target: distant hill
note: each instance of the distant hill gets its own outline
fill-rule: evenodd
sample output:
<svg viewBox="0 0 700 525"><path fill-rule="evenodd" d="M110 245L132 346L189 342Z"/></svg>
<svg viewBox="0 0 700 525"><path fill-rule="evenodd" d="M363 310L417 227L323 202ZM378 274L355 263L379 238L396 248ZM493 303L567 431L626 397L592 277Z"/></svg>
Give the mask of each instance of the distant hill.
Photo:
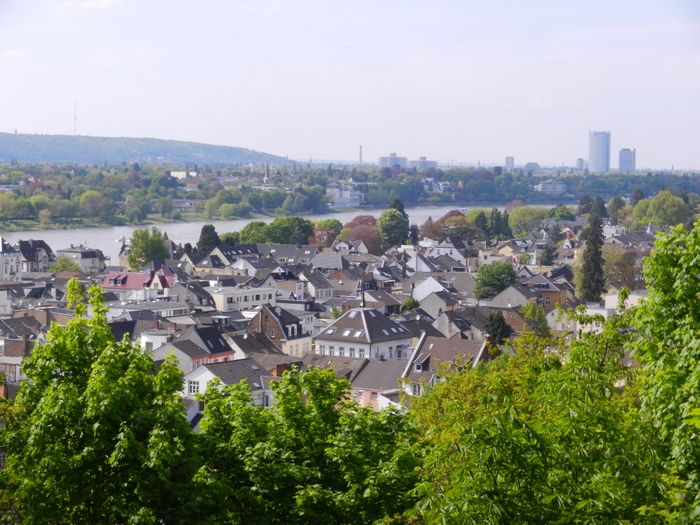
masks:
<svg viewBox="0 0 700 525"><path fill-rule="evenodd" d="M259 163L268 162L277 164L286 162L286 158L248 149L191 142L145 138L98 137L84 136L18 134L0 133L0 162L36 162L92 164L119 164L125 162L153 163L160 162L182 165L202 164L213 165Z"/></svg>

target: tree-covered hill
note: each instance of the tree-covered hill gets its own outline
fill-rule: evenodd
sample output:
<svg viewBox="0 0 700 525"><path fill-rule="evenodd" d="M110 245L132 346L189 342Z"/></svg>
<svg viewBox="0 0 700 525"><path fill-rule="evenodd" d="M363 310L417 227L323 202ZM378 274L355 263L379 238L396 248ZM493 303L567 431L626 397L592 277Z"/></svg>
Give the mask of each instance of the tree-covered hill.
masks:
<svg viewBox="0 0 700 525"><path fill-rule="evenodd" d="M181 165L205 164L210 165L260 163L264 162L279 163L285 162L285 158L265 153L242 148L181 141L145 138L102 137L59 135L44 135L0 133L0 162L34 162L94 164L119 164L125 162L154 163L165 162Z"/></svg>

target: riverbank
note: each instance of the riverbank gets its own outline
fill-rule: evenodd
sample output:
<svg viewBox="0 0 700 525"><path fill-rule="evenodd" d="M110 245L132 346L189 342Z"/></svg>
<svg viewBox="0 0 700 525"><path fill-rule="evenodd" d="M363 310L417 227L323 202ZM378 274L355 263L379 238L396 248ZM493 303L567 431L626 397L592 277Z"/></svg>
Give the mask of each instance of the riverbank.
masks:
<svg viewBox="0 0 700 525"><path fill-rule="evenodd" d="M149 214L146 220L140 223L131 223L117 216L118 221L108 223L94 219L82 218L57 219L42 223L36 219L22 219L0 220L0 232L30 232L63 231L89 229L105 229L125 227L133 229L154 226L164 226L197 223L213 223L245 221L261 221L268 222L284 215L253 213L248 217L232 217L228 219L212 218L207 218L203 212L195 212L187 211L181 213L179 218L164 217L160 214ZM455 203L448 205L420 206L406 209L434 210L437 212L430 216L435 220L448 211L453 210L465 211L476 208L490 209L494 207L502 210L508 205L503 203L482 203L476 204ZM326 218L333 218L338 215L378 215L387 207L362 207L360 208L331 208L328 212L315 214L295 214L295 216L319 220ZM550 208L555 205L551 203L526 204L526 206ZM563 203L567 206L576 206L576 203ZM411 223L423 224L412 220Z"/></svg>

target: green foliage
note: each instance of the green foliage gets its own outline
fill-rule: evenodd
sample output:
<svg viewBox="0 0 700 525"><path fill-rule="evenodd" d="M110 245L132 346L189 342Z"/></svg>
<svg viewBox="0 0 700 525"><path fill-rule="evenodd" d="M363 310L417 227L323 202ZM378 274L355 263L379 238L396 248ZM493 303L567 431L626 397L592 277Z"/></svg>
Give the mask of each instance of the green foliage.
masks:
<svg viewBox="0 0 700 525"><path fill-rule="evenodd" d="M413 298L409 298L404 301L401 306L401 312L407 312L420 308L420 302Z"/></svg>
<svg viewBox="0 0 700 525"><path fill-rule="evenodd" d="M166 247L166 240L160 230L153 226L150 230L146 228L134 230L130 238L129 245L128 265L133 270L138 270L148 263L155 260L163 260L168 258L168 251Z"/></svg>
<svg viewBox="0 0 700 525"><path fill-rule="evenodd" d="M227 232L220 235L221 244L226 245L234 246L240 244L240 232Z"/></svg>
<svg viewBox="0 0 700 525"><path fill-rule="evenodd" d="M506 321L501 311L499 311L490 315L485 325L485 330L489 337L489 340L492 345L499 346L503 344L513 333L513 329Z"/></svg>
<svg viewBox="0 0 700 525"><path fill-rule="evenodd" d="M613 245L606 245L602 246L602 252L604 263L604 270L606 281L610 284L618 288L624 287L631 290L637 290L643 283L640 278L640 271L637 265L637 255L634 251L630 251Z"/></svg>
<svg viewBox="0 0 700 525"><path fill-rule="evenodd" d="M481 266L477 272L476 281L476 286L474 291L475 297L479 299L483 298L492 297L496 295L516 282L517 278L516 274L511 263L507 261L500 261Z"/></svg>
<svg viewBox="0 0 700 525"><path fill-rule="evenodd" d="M381 240L382 246L384 250L394 246L398 246L404 243L408 237L409 223L406 216L396 209L391 208L384 211L377 220L376 227L377 232Z"/></svg>
<svg viewBox="0 0 700 525"><path fill-rule="evenodd" d="M239 239L241 244L251 244L268 242L267 237L267 224L261 221L250 221L239 233Z"/></svg>
<svg viewBox="0 0 700 525"><path fill-rule="evenodd" d="M549 218L553 218L558 221L571 221L575 220L576 216L574 212L569 208L559 203L558 205L550 209L547 215Z"/></svg>
<svg viewBox="0 0 700 525"><path fill-rule="evenodd" d="M48 271L52 273L67 272L80 272L81 270L80 266L70 258L66 256L59 256L49 267Z"/></svg>
<svg viewBox="0 0 700 525"><path fill-rule="evenodd" d="M615 196L608 202L608 211L611 222L613 225L617 225L619 222L619 215L620 211L624 208L626 204L624 200L619 196Z"/></svg>
<svg viewBox="0 0 700 525"><path fill-rule="evenodd" d="M700 441L697 427L693 422L700 404L700 333L700 278L700 220L690 232L679 226L673 228L669 234L660 236L653 251L644 263L644 276L649 288L649 296L636 311L634 326L640 333L635 345L636 353L643 363L643 384L642 397L644 413L650 417L664 443L669 471L678 479L680 485L678 507L674 518L677 523L692 522L690 516L694 511L696 520L700 501Z"/></svg>
<svg viewBox="0 0 700 525"><path fill-rule="evenodd" d="M215 228L212 224L206 224L202 226L197 244L197 250L200 254L205 255L209 254L212 250L221 244L221 240L218 235Z"/></svg>
<svg viewBox="0 0 700 525"><path fill-rule="evenodd" d="M638 202L634 209L632 219L634 228L644 228L649 223L658 227L673 226L680 224L684 224L691 218L691 211L681 197L678 197L668 190L659 191L657 195L650 199L644 199Z"/></svg>
<svg viewBox="0 0 700 525"><path fill-rule="evenodd" d="M403 512L413 503L407 492L414 485L417 462L409 445L414 434L403 415L393 411L373 412L348 400L349 383L328 370L299 373L286 373L282 381L273 383L275 402L269 409L251 406L249 387L242 384L208 389L204 397L206 409L202 425L204 464L197 477L209 504L207 511L215 522L263 524L305 524L309 522L359 524L370 523Z"/></svg>
<svg viewBox="0 0 700 525"><path fill-rule="evenodd" d="M516 208L510 213L509 222L510 226L515 234L523 236L529 233L547 216L548 210L545 208L522 206L517 208Z"/></svg>
<svg viewBox="0 0 700 525"><path fill-rule="evenodd" d="M549 338L551 335L544 308L535 302L527 303L523 308L523 314L525 319L536 336L545 339Z"/></svg>
<svg viewBox="0 0 700 525"><path fill-rule="evenodd" d="M521 523L658 523L658 517L640 513L640 507L658 502L664 481L658 469L657 441L653 429L639 419L633 379L621 365L624 335L617 326L608 326L600 336L587 335L572 344L566 358L545 352L545 343L532 334L516 339L515 355L504 355L476 369L467 368L448 377L412 404L411 415L417 423L421 440L415 447L426 452L421 480L416 490L421 499L412 513L425 524L463 523L486 524ZM615 385L626 384L621 394Z"/></svg>
<svg viewBox="0 0 700 525"><path fill-rule="evenodd" d="M582 240L586 243L583 251L580 269L580 279L577 283L576 294L582 300L588 302L595 302L599 301L605 286L604 262L602 253L603 237L602 224L600 218L596 215L591 215L588 223L581 236Z"/></svg>
<svg viewBox="0 0 700 525"><path fill-rule="evenodd" d="M178 394L182 387L182 376L173 359L167 359L157 371L154 362L140 347L125 340L116 343L111 334L98 286L88 290L93 318L87 319L81 286L72 280L68 286L68 300L76 315L65 328L55 324L50 328L46 341L38 345L24 363L23 371L27 378L7 419L3 444L7 452L7 467L2 475L23 523L63 523L67 524L180 522L186 515L191 495L189 482L194 472L196 455L193 446L193 438Z"/></svg>

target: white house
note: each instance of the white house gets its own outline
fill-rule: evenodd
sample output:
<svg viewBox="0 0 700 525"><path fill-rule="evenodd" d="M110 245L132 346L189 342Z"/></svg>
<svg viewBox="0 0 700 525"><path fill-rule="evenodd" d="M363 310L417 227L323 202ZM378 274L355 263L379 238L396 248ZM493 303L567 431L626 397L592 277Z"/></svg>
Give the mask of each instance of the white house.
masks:
<svg viewBox="0 0 700 525"><path fill-rule="evenodd" d="M409 330L393 321L375 309L367 308L353 308L315 336L315 354L324 355L357 358L366 358L387 360L394 359L404 360L408 358L412 335Z"/></svg>
<svg viewBox="0 0 700 525"><path fill-rule="evenodd" d="M261 306L264 304L276 305L276 290L271 287L259 287L259 288L244 286L223 286L221 287L209 287L205 289L211 296L214 301L216 310L222 312L236 310L253 309Z"/></svg>

